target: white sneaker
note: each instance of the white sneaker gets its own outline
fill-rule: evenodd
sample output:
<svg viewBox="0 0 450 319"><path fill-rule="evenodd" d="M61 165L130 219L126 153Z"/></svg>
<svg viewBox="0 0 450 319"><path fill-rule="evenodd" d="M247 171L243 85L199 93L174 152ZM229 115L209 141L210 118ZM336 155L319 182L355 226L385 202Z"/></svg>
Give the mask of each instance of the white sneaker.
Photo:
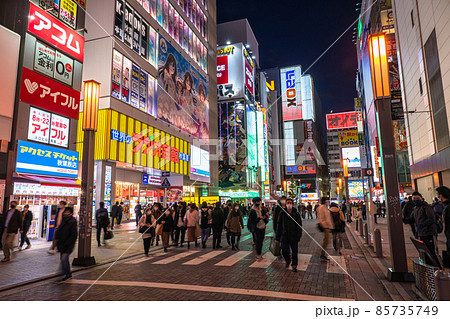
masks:
<svg viewBox="0 0 450 319"><path fill-rule="evenodd" d="M51 255L53 255L57 252L54 250L48 250L47 253Z"/></svg>

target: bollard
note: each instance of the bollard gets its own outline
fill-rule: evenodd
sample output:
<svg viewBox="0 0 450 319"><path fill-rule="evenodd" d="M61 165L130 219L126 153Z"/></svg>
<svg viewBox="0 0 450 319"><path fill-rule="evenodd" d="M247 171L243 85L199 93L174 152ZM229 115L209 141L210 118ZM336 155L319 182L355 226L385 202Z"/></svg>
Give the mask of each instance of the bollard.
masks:
<svg viewBox="0 0 450 319"><path fill-rule="evenodd" d="M363 224L363 220L360 216L358 220L359 226L359 232L360 236L363 236L364 234Z"/></svg>
<svg viewBox="0 0 450 319"><path fill-rule="evenodd" d="M434 273L435 280L435 288L437 301L450 301L450 273L442 271L443 270L439 270Z"/></svg>
<svg viewBox="0 0 450 319"><path fill-rule="evenodd" d="M379 229L375 229L374 232L374 237L376 254L378 258L382 258L383 256L382 247L381 232Z"/></svg>
<svg viewBox="0 0 450 319"><path fill-rule="evenodd" d="M370 243L370 240L368 232L368 227L367 223L365 224L364 225L364 234L366 242L366 243L369 247Z"/></svg>

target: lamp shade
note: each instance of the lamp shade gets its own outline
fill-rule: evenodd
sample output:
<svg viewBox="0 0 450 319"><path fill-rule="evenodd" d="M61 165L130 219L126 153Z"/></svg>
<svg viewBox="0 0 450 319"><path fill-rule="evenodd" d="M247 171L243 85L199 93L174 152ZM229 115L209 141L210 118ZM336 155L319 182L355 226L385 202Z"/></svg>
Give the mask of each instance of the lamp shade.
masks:
<svg viewBox="0 0 450 319"><path fill-rule="evenodd" d="M386 44L385 33L375 34L369 36L369 50L371 69L373 90L375 98L389 97L390 95L389 79L387 57L386 48Z"/></svg>
<svg viewBox="0 0 450 319"><path fill-rule="evenodd" d="M100 88L100 83L94 80L84 81L84 95L83 114L83 118L82 129L86 131L90 130L97 131L98 121L99 98Z"/></svg>

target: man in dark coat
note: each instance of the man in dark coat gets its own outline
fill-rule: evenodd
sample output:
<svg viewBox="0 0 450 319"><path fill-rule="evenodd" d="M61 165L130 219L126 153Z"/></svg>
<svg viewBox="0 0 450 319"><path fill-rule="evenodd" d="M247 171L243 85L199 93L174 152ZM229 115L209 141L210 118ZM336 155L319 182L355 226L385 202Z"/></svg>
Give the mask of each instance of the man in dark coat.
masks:
<svg viewBox="0 0 450 319"><path fill-rule="evenodd" d="M212 212L211 216L212 220L213 242L213 249L220 248L222 248L221 243L221 237L223 228L224 220L224 216L223 212L220 208L220 203L218 202Z"/></svg>
<svg viewBox="0 0 450 319"><path fill-rule="evenodd" d="M114 206L111 209L111 215L110 213L111 219L111 230L115 229L114 228L114 220L118 217L119 211L120 205L119 207L119 202L116 201ZM117 219L117 224L119 224L118 220Z"/></svg>
<svg viewBox="0 0 450 319"><path fill-rule="evenodd" d="M24 205L24 210L22 214L23 219L21 239L19 247L19 250L22 250L22 247L26 241L28 247L24 248L27 249L31 248L31 244L27 234L31 226L33 218L33 215L31 211L29 211L29 205Z"/></svg>
<svg viewBox="0 0 450 319"><path fill-rule="evenodd" d="M122 220L123 212L124 209L123 206L124 205L123 202L121 202L118 209L117 222L118 225L120 225Z"/></svg>
<svg viewBox="0 0 450 319"><path fill-rule="evenodd" d="M293 199L286 199L286 210L281 213L277 225L277 240L281 242L281 247L282 253L286 263L285 265L287 269L291 264L293 272L297 272L298 260L298 244L301 238L302 234L302 219L299 213L295 207L293 207Z"/></svg>
<svg viewBox="0 0 450 319"><path fill-rule="evenodd" d="M17 201L12 201L10 205L10 210L7 211L3 217L1 228L3 229L2 240L2 246L4 257L0 262L6 262L10 261L11 257L11 251L15 245L14 243L19 230L22 231L22 215L20 211L16 209L17 205Z"/></svg>
<svg viewBox="0 0 450 319"><path fill-rule="evenodd" d="M108 227L110 223L108 215L108 211L104 207L104 202L100 202L100 207L96 212L95 217L97 225L97 240L99 248L101 245L100 239L101 237L101 231L103 228L105 235L107 231L107 227Z"/></svg>
<svg viewBox="0 0 450 319"><path fill-rule="evenodd" d="M72 252L74 248L77 237L77 222L73 215L73 209L70 207L66 207L62 217L62 220L58 232L55 234L57 238L57 248L60 253L60 257L62 269L65 276L61 281L65 281L72 278L72 274L69 261L69 257Z"/></svg>
<svg viewBox="0 0 450 319"><path fill-rule="evenodd" d="M276 205L274 210L272 218L273 220L273 229L275 233L275 235L277 235L278 227L277 228L279 217L283 211L284 210L286 209L286 196L282 196L280 199L279 205Z"/></svg>
<svg viewBox="0 0 450 319"><path fill-rule="evenodd" d="M412 200L412 196L409 196L402 209L403 221L405 224L409 224L411 228L411 230L415 238L417 238L417 235L415 223L413 218L411 218L413 212L414 206L414 204Z"/></svg>
<svg viewBox="0 0 450 319"><path fill-rule="evenodd" d="M135 209L136 221L136 226L138 226L139 221L142 216L142 207L140 203L139 203L135 206L135 207L134 211Z"/></svg>

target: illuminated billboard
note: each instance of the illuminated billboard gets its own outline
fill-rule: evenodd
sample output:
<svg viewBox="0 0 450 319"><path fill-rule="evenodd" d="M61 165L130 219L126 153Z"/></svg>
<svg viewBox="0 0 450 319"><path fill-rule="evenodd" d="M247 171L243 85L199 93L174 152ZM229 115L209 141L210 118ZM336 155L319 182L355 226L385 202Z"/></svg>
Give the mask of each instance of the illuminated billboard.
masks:
<svg viewBox="0 0 450 319"><path fill-rule="evenodd" d="M362 117L361 112L355 112L357 111L353 112L335 113L328 114L326 115L327 121L327 130L344 129L353 128L357 128L358 126L358 121L362 121Z"/></svg>
<svg viewBox="0 0 450 319"><path fill-rule="evenodd" d="M360 150L359 145L358 147L354 147L342 148L342 159L347 159L348 161L348 167L351 168L360 168L361 166Z"/></svg>
<svg viewBox="0 0 450 319"><path fill-rule="evenodd" d="M350 198L362 198L364 197L363 190L363 186L362 181L349 181L348 184L348 189Z"/></svg>
<svg viewBox="0 0 450 319"><path fill-rule="evenodd" d="M235 44L226 46L218 47L217 52L217 81L218 99L219 101L237 98L244 98L245 93L244 84L244 68L243 45L239 43L240 44Z"/></svg>
<svg viewBox="0 0 450 319"><path fill-rule="evenodd" d="M302 112L302 116L303 120L315 120L314 94L313 93L313 81L311 76L309 75L304 75L301 79L301 90Z"/></svg>
<svg viewBox="0 0 450 319"><path fill-rule="evenodd" d="M282 105L283 121L299 120L303 119L302 109L301 84L301 66L296 66L294 67L282 68L280 72L282 100Z"/></svg>
<svg viewBox="0 0 450 319"><path fill-rule="evenodd" d="M339 147L343 148L348 147L352 147L359 146L358 130L349 130L347 131L341 131L338 133L339 139Z"/></svg>

